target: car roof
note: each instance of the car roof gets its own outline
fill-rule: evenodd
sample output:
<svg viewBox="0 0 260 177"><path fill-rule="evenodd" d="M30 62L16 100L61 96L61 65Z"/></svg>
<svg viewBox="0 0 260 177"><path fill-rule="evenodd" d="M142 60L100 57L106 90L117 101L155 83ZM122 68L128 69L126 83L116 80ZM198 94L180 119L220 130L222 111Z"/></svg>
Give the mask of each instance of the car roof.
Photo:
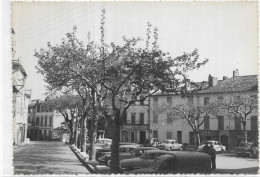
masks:
<svg viewBox="0 0 260 177"><path fill-rule="evenodd" d="M151 153L168 153L170 151L158 150L160 149L156 150L149 150L145 152L148 153L150 154Z"/></svg>
<svg viewBox="0 0 260 177"><path fill-rule="evenodd" d="M205 141L208 142L219 142L215 140L208 140L210 141Z"/></svg>
<svg viewBox="0 0 260 177"><path fill-rule="evenodd" d="M157 150L157 148L153 147L138 147L137 150Z"/></svg>
<svg viewBox="0 0 260 177"><path fill-rule="evenodd" d="M119 149L120 148L136 148L138 146L136 145L120 145Z"/></svg>
<svg viewBox="0 0 260 177"><path fill-rule="evenodd" d="M105 138L101 139L96 139L99 140L104 140L113 141L110 139Z"/></svg>
<svg viewBox="0 0 260 177"><path fill-rule="evenodd" d="M171 139L167 139L164 141L175 141L177 140Z"/></svg>

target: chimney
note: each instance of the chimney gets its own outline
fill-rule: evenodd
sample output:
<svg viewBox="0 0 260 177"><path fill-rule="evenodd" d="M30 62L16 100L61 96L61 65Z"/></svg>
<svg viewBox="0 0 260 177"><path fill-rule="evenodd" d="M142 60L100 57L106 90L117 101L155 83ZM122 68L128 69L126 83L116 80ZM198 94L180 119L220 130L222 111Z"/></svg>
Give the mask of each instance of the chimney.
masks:
<svg viewBox="0 0 260 177"><path fill-rule="evenodd" d="M239 76L239 72L237 68L236 70L233 71L233 77Z"/></svg>
<svg viewBox="0 0 260 177"><path fill-rule="evenodd" d="M210 74L208 78L208 82L209 86L208 84L209 87L213 87L217 85L218 81L217 77L212 77Z"/></svg>
<svg viewBox="0 0 260 177"><path fill-rule="evenodd" d="M227 76L223 76L223 80L227 80L229 78Z"/></svg>

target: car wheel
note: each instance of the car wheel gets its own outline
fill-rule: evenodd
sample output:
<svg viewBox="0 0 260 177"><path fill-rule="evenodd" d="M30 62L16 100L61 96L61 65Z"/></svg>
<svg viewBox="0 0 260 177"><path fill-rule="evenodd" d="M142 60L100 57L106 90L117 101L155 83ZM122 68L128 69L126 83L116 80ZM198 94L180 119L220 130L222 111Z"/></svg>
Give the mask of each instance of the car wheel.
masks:
<svg viewBox="0 0 260 177"><path fill-rule="evenodd" d="M109 166L110 166L111 162L111 158L108 158L106 162L106 165Z"/></svg>

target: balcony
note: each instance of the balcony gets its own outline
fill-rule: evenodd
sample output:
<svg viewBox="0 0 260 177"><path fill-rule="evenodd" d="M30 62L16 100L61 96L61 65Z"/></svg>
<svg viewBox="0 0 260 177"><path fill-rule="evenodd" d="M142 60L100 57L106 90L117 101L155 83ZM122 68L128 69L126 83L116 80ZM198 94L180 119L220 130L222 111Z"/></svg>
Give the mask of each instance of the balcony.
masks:
<svg viewBox="0 0 260 177"><path fill-rule="evenodd" d="M149 130L149 125L148 121L143 121L145 122L139 121L134 121L134 122L130 120L127 120L127 122L123 124L123 128L130 129L142 129Z"/></svg>

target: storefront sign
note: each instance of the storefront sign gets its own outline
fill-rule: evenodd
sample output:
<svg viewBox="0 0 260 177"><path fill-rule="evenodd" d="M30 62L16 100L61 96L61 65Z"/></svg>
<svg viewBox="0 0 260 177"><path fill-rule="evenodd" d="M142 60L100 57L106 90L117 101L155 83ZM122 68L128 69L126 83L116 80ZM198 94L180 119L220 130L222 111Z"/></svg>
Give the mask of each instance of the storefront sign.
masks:
<svg viewBox="0 0 260 177"><path fill-rule="evenodd" d="M128 129L135 130L142 129L146 129L146 126L142 126L128 125L124 125L123 128Z"/></svg>

